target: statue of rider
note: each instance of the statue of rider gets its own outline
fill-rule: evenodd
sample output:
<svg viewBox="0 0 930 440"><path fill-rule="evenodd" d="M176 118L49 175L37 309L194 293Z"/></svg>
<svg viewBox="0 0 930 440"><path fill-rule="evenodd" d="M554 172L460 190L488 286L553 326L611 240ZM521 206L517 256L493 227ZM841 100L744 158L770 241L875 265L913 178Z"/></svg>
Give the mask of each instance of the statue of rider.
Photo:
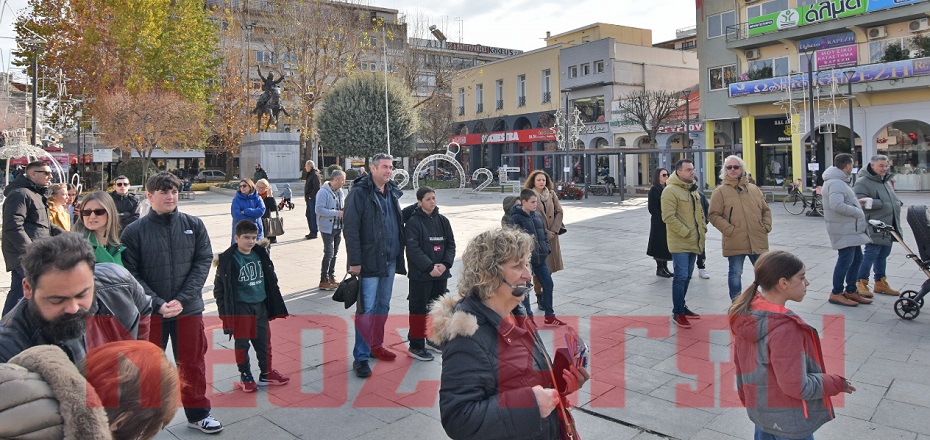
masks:
<svg viewBox="0 0 930 440"><path fill-rule="evenodd" d="M263 93L260 95L253 113L257 113L268 104L278 84L282 82L285 78L283 75L275 81L274 72L269 72L267 77L263 76L261 72L260 66L257 66L259 76L262 80L262 89Z"/></svg>

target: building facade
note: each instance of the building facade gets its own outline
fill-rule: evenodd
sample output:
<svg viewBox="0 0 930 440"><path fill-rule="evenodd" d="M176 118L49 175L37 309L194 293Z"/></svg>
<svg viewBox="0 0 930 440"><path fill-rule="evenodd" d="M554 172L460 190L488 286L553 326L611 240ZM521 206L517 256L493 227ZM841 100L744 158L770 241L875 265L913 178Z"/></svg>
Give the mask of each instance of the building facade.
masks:
<svg viewBox="0 0 930 440"><path fill-rule="evenodd" d="M833 155L843 152L854 153L860 166L877 152L891 157L897 190L930 190L930 145L930 4L925 0L782 0L736 2L705 0L697 10L698 51L700 62L701 110L706 138L715 137L715 146L738 148L760 185L780 186L797 179L806 179L806 185L816 185L823 170L832 164ZM708 174L716 175L722 154L708 154Z"/></svg>

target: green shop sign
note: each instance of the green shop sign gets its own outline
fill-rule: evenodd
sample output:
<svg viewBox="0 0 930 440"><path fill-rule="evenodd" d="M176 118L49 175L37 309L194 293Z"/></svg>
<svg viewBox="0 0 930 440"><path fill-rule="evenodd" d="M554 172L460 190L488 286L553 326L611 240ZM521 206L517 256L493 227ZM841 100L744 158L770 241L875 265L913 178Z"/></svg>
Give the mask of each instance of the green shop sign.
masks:
<svg viewBox="0 0 930 440"><path fill-rule="evenodd" d="M748 29L749 36L818 23L851 16L862 14L868 11L869 0L824 0L814 5L798 7L756 17L749 20Z"/></svg>

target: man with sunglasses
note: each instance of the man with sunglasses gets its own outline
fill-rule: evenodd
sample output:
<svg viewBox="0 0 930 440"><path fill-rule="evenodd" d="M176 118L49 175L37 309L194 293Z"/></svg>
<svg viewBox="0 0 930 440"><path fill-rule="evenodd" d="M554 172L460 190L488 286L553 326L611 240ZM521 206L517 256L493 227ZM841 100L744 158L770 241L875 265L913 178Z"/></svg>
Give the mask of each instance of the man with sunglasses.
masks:
<svg viewBox="0 0 930 440"><path fill-rule="evenodd" d="M115 190L109 193L113 199L117 208L119 214L120 230L124 229L126 226L139 218L138 208L140 201L135 194L129 193L130 181L126 175L119 175L114 182Z"/></svg>
<svg viewBox="0 0 930 440"><path fill-rule="evenodd" d="M728 279L729 296L733 301L741 292L741 277L746 256L754 266L759 256L768 251L768 235L772 228L771 212L760 189L754 184L749 182L744 161L739 156L731 155L725 159L720 175L722 184L715 189L711 197L708 213L709 220L722 234L722 254L729 260Z"/></svg>
<svg viewBox="0 0 930 440"><path fill-rule="evenodd" d="M11 272L11 289L3 306L3 315L11 310L23 297L22 283L24 274L20 261L28 245L37 239L59 234L62 230L50 223L48 203L48 188L53 177L50 164L40 161L28 163L24 172L12 181L3 192L6 198L2 210L2 251L7 272Z"/></svg>

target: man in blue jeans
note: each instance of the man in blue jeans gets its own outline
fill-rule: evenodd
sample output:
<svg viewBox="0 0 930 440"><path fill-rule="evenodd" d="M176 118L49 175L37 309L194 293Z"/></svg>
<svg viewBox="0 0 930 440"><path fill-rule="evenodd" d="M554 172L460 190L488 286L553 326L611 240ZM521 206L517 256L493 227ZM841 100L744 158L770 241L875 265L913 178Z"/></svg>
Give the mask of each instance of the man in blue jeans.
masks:
<svg viewBox="0 0 930 440"><path fill-rule="evenodd" d="M823 199L824 219L832 248L839 252L833 275L833 286L828 302L839 305L853 307L863 304L871 304L873 301L859 294L857 288L857 278L862 258L861 246L871 242L867 234L866 218L861 205L865 204L865 198L858 199L850 184L854 160L852 154L842 153L834 158L833 165L824 171Z"/></svg>
<svg viewBox="0 0 930 440"><path fill-rule="evenodd" d="M397 355L382 346L384 338L384 329L389 311L393 282L395 273L406 274L404 256L404 233L402 216L398 201L402 193L392 179L393 157L380 152L371 159L371 173L362 177L355 182L347 198L343 219L344 227L343 232L348 256L349 272L361 278L361 289L357 310L353 369L357 377L364 378L372 375L368 360L371 356L384 361L393 361Z"/></svg>
<svg viewBox="0 0 930 440"><path fill-rule="evenodd" d="M673 308L672 313L672 321L681 328L691 328L690 319L700 319L700 315L692 311L687 307L685 298L697 258L704 250L706 231L706 224L697 185L695 183L695 170L692 160L682 159L675 164L675 170L669 178L661 197L662 220L666 223L668 247L672 257L674 275L672 289Z"/></svg>

